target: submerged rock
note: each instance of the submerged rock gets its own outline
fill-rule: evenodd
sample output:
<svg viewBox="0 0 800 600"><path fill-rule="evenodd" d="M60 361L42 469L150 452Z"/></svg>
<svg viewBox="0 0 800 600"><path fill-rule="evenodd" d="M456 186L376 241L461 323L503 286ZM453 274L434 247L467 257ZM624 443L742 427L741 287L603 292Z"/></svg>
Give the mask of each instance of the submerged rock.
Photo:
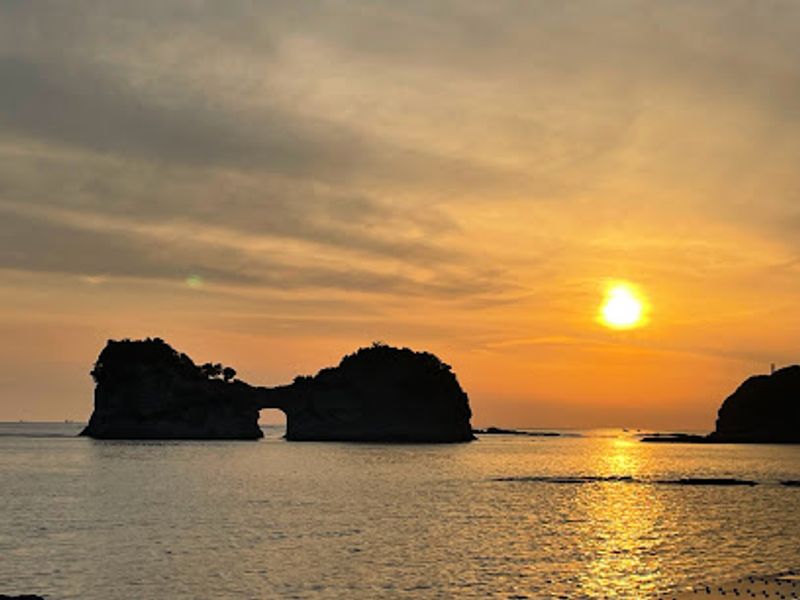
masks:
<svg viewBox="0 0 800 600"><path fill-rule="evenodd" d="M688 477L671 480L659 480L654 483L694 486L754 486L759 484L755 481L732 478L702 478Z"/></svg>
<svg viewBox="0 0 800 600"><path fill-rule="evenodd" d="M559 437L562 435L558 432L542 431L527 431L501 428L493 426L491 426L484 429L479 429L473 430L473 433L480 435L512 435L534 437Z"/></svg>
<svg viewBox="0 0 800 600"><path fill-rule="evenodd" d="M715 431L709 435L709 441L716 442L779 443L800 443L800 366L796 365L776 370L772 375L761 375L750 377L731 395L724 401L719 410Z"/></svg>
<svg viewBox="0 0 800 600"><path fill-rule="evenodd" d="M641 441L645 442L660 443L704 443L708 442L707 436L703 435L684 433L665 433L655 432L657 433L648 434L641 437Z"/></svg>
<svg viewBox="0 0 800 600"><path fill-rule="evenodd" d="M278 408L286 413L288 440L412 442L461 442L473 439L468 398L449 367L432 354L376 344L344 357L338 366L321 370L317 375L297 377L291 385L272 388L254 387L232 378L235 372L218 365L197 366L187 355L177 352L162 339L110 341L100 355L92 373L96 383L94 411L82 435L98 438L136 439L257 439L263 435L258 425L258 410L265 408Z"/></svg>

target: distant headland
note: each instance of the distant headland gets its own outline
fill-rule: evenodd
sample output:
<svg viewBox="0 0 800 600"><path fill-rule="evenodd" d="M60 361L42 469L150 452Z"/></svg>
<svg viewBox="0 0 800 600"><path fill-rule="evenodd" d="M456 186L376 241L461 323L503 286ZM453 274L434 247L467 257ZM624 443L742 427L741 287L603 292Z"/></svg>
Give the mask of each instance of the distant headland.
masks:
<svg viewBox="0 0 800 600"><path fill-rule="evenodd" d="M656 434L644 437L642 441L649 442L732 443L800 443L800 366L794 365L780 369L769 375L758 375L748 378L729 396L723 402L718 412L715 430L706 436L686 434Z"/></svg>
<svg viewBox="0 0 800 600"><path fill-rule="evenodd" d="M264 435L258 425L259 410L276 407L286 414L286 439L304 441L460 442L474 440L470 422L471 414L467 394L463 391L450 367L432 354L376 343L344 357L338 366L323 369L314 376L297 376L292 384L273 388L252 386L235 378L236 370L219 364L196 365L188 355L178 352L159 337L142 340L110 340L100 354L91 373L95 383L94 409L88 424L81 435L102 439L258 439Z"/></svg>

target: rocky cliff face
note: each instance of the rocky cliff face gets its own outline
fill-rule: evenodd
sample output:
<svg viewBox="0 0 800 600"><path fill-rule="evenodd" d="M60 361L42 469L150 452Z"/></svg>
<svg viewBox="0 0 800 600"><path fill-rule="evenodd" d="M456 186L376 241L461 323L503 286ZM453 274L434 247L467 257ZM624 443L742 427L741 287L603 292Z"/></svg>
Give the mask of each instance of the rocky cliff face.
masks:
<svg viewBox="0 0 800 600"><path fill-rule="evenodd" d="M800 366L796 365L781 369L770 375L762 375L750 377L730 396L725 400L719 410L715 431L709 435L709 441L722 442L749 442L800 443Z"/></svg>
<svg viewBox="0 0 800 600"><path fill-rule="evenodd" d="M87 426L81 434L95 438L126 439L257 439L264 435L258 425L258 409L256 405L259 390L239 381L225 381L211 377L184 354L179 354L162 340L157 338L140 341L109 341L97 360L92 375L96 382L94 410Z"/></svg>
<svg viewBox="0 0 800 600"><path fill-rule="evenodd" d="M312 377L298 377L293 384L275 388L252 387L240 381L225 381L217 378L227 371L219 365L196 366L189 357L174 350L161 339L110 341L100 355L92 373L96 383L94 412L82 435L98 438L157 439L255 439L263 436L258 424L258 411L263 408L279 408L287 414L287 439L328 441L459 442L473 440L468 399L450 368L432 354L377 344L346 356L337 367L324 369Z"/></svg>
<svg viewBox="0 0 800 600"><path fill-rule="evenodd" d="M285 395L284 405L287 416L287 440L343 440L409 442L462 442L474 439L470 422L471 413L467 398L450 367L431 354L377 344L344 357L337 367L324 369L312 377L298 377L292 385L274 390Z"/></svg>

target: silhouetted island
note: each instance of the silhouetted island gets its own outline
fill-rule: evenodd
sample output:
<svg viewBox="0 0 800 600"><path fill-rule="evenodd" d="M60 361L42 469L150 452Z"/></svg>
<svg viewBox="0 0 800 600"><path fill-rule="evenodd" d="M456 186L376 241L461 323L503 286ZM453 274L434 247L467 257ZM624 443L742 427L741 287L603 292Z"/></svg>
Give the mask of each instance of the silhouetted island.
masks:
<svg viewBox="0 0 800 600"><path fill-rule="evenodd" d="M731 395L725 400L719 410L715 431L709 435L710 441L733 442L784 443L800 443L800 366L794 365L777 370L770 375L761 375L750 377Z"/></svg>
<svg viewBox="0 0 800 600"><path fill-rule="evenodd" d="M198 366L185 354L179 353L160 338L141 340L110 340L100 354L91 373L95 382L94 409L88 424L81 434L95 438L118 439L258 439L264 435L258 425L258 402L261 397L259 390L231 377L219 379L223 366L209 364Z"/></svg>
<svg viewBox="0 0 800 600"><path fill-rule="evenodd" d="M280 407L287 415L286 438L290 440L338 440L416 442L466 442L474 439L470 422L471 413L467 394L463 391L450 367L431 353L396 348L381 344L374 344L344 357L337 367L323 369L314 376L298 376L291 385L270 390L280 399Z"/></svg>
<svg viewBox="0 0 800 600"><path fill-rule="evenodd" d="M449 367L432 354L376 344L344 357L338 366L323 369L314 376L299 376L289 385L272 388L251 386L235 378L235 371L218 364L197 365L185 354L176 351L161 339L109 341L101 353L92 373L96 383L94 412L81 435L97 438L138 439L256 439L264 436L258 425L258 410L275 407L286 413L286 439L309 441L451 442L465 442L473 439L468 398Z"/></svg>
<svg viewBox="0 0 800 600"><path fill-rule="evenodd" d="M700 436L688 434L655 434L644 437L642 441L651 442L736 443L800 443L800 366L794 365L776 371L769 375L752 376L742 383L722 404L718 412L715 431L706 436Z"/></svg>

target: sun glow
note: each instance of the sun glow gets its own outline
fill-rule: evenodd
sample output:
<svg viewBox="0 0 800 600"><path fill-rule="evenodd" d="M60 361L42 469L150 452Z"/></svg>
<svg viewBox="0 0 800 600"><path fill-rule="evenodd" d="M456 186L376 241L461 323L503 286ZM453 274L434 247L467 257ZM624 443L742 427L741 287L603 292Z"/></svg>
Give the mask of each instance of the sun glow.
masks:
<svg viewBox="0 0 800 600"><path fill-rule="evenodd" d="M645 303L640 294L635 287L629 284L616 282L608 286L604 300L600 309L599 320L605 326L616 329L631 329L644 324Z"/></svg>

